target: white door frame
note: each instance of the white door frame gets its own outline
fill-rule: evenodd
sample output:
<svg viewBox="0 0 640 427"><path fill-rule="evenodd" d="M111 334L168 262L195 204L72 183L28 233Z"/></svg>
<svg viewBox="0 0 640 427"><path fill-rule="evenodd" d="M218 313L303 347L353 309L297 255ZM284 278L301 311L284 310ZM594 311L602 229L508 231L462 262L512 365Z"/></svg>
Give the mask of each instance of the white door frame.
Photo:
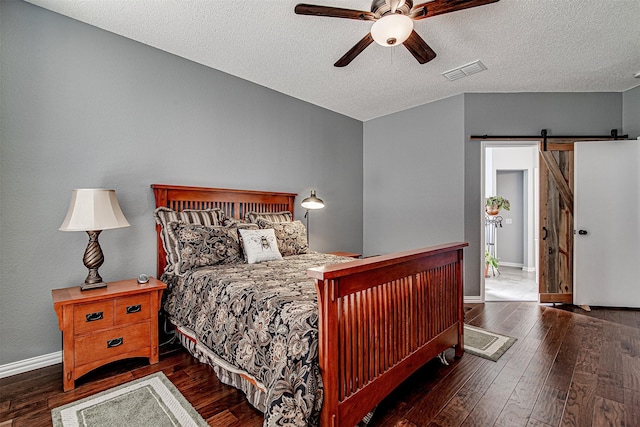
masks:
<svg viewBox="0 0 640 427"><path fill-rule="evenodd" d="M539 144L539 140L525 141L483 141L481 143L481 199L483 202L485 198L486 172L486 152L487 148L493 148L497 147L504 148L512 147L516 148L527 147L533 147L537 148ZM484 202L479 205L480 215L481 243L481 268L479 273L481 278L480 296L481 302L485 301L484 251L485 245L485 219ZM534 231L537 230L538 207L534 207ZM537 168L529 179L538 179ZM539 185L536 185L533 197L537 197ZM534 233L534 249L537 253L537 241ZM537 257L536 260L536 283L539 272L537 266Z"/></svg>

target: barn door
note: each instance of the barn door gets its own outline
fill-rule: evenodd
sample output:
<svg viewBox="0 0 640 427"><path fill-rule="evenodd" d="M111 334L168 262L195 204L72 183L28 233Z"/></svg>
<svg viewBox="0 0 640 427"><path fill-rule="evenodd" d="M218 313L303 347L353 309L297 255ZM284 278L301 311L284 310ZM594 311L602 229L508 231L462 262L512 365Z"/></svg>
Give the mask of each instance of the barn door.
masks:
<svg viewBox="0 0 640 427"><path fill-rule="evenodd" d="M548 143L545 151L543 143L540 144L540 210L539 291L540 303L573 303L573 177L574 171L573 142Z"/></svg>
<svg viewBox="0 0 640 427"><path fill-rule="evenodd" d="M576 230L574 248L574 304L587 305L640 308L640 289L638 285L640 273L640 175L637 168L640 163L640 141L629 140L612 142L576 142L575 147L575 222Z"/></svg>

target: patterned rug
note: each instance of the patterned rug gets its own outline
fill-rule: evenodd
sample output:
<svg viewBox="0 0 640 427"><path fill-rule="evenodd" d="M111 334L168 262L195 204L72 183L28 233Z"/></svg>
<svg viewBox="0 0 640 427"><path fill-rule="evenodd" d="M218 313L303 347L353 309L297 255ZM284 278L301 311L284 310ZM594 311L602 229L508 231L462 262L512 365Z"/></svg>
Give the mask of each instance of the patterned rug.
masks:
<svg viewBox="0 0 640 427"><path fill-rule="evenodd" d="M157 427L164 426L185 426L202 427L208 425L163 373L161 372L118 386L97 394L51 410L54 427L84 426L88 427L141 426Z"/></svg>
<svg viewBox="0 0 640 427"><path fill-rule="evenodd" d="M495 333L476 327L464 325L464 350L469 353L489 360L496 361L515 343L516 339L511 337Z"/></svg>

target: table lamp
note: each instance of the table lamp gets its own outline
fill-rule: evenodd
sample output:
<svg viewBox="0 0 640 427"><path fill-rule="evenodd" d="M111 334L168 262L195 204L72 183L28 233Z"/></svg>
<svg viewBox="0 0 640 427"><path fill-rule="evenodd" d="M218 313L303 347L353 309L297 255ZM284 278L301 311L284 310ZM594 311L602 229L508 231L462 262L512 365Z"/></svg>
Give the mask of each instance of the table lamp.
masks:
<svg viewBox="0 0 640 427"><path fill-rule="evenodd" d="M85 282L81 286L81 290L85 290L106 287L107 285L98 273L98 268L104 263L104 257L98 241L98 236L102 230L126 227L130 226L121 210L116 197L115 190L101 189L73 189L68 212L59 230L64 231L86 231L89 236L89 242L84 254L83 261L89 272Z"/></svg>

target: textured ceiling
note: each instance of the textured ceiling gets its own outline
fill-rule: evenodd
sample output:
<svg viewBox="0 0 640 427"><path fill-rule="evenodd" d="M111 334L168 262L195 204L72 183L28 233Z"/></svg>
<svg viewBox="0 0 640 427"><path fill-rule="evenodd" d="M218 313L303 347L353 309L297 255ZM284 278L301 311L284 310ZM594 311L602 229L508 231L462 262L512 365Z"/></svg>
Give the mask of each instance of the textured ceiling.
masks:
<svg viewBox="0 0 640 427"><path fill-rule="evenodd" d="M461 93L484 92L621 92L639 85L640 79L633 76L640 71L640 0L502 0L492 4L417 21L415 29L439 55L432 61L421 66L403 46L387 48L372 44L347 67L338 69L332 65L370 30L371 23L366 21L296 15L293 11L298 1L277 0L27 0L34 4L75 19L348 116L364 121ZM440 73L479 59L489 70L455 81L448 81ZM366 0L304 0L308 3L369 11L371 2Z"/></svg>

